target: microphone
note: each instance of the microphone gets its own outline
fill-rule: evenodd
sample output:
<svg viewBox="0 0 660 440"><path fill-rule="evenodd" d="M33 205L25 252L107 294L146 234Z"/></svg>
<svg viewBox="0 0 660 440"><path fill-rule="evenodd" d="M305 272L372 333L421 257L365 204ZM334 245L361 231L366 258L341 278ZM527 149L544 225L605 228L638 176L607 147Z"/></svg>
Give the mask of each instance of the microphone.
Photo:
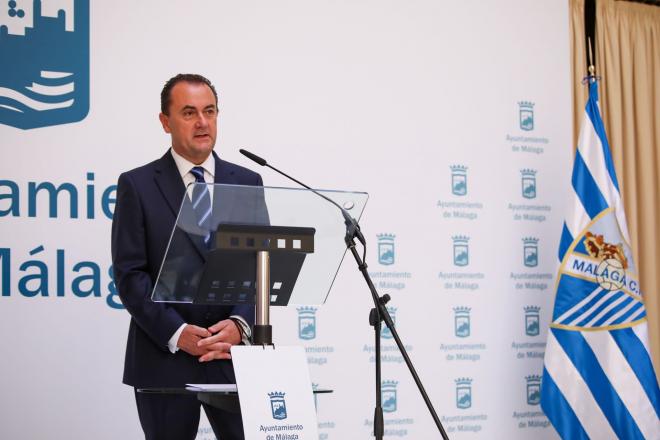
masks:
<svg viewBox="0 0 660 440"><path fill-rule="evenodd" d="M334 205L340 210L344 218L347 229L347 235L346 240L349 241L349 234L351 238L356 237L364 245L366 245L366 241L360 230L359 224L346 210L333 200L298 180L292 177L267 163L267 161L259 156L244 149L239 149L239 152L259 165L268 167L292 181L305 188Z"/></svg>
<svg viewBox="0 0 660 440"><path fill-rule="evenodd" d="M239 149L239 152L255 162L261 166L263 166L267 165L267 161L264 159L244 149Z"/></svg>

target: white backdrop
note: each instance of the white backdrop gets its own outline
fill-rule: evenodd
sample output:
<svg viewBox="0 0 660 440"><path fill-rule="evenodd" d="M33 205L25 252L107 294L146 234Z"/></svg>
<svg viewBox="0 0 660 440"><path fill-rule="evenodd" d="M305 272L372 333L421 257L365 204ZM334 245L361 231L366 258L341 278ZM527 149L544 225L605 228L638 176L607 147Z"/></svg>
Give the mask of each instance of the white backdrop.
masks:
<svg viewBox="0 0 660 440"><path fill-rule="evenodd" d="M541 375L545 330L551 315L557 248L569 178L571 151L568 15L566 2L510 0L497 2L424 0L402 1L155 1L119 1L90 4L90 113L80 122L23 130L0 124L0 326L2 358L0 365L0 437L10 439L92 438L99 439L139 438L140 430L131 389L120 383L129 315L119 308L110 277L110 219L103 213L119 173L160 157L170 145L157 120L160 88L177 72L199 72L212 79L220 93L219 141L216 150L224 159L255 169L237 150L244 146L315 187L367 191L371 196L361 223L368 242L368 267L382 293L390 293L397 326L451 438L556 438L536 403L534 375ZM295 307L274 311L275 343L305 345L314 383L336 391L318 399L319 431L322 439L370 438L373 413L373 336L367 320L371 298L352 260L345 259L327 304L301 315ZM440 438L390 338L383 340L387 438ZM48 182L56 186L69 183L78 190L78 218L72 218L67 195L60 194L57 215L50 218L47 193L41 191L30 214L30 186ZM268 170L260 169L267 185L290 185ZM45 270L49 272L46 284L25 278ZM201 423L199 438L213 438L206 422ZM17 1L29 14L32 0ZM71 4L63 0L42 1L46 4Z"/></svg>

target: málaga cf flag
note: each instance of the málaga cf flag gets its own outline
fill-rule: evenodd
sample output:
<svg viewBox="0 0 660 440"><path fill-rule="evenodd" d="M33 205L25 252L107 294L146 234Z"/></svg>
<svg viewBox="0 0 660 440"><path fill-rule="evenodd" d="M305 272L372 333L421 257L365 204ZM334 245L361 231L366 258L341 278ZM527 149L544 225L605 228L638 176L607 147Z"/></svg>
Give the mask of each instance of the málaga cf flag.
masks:
<svg viewBox="0 0 660 440"><path fill-rule="evenodd" d="M660 394L649 351L646 313L636 268L633 260L625 217L617 179L598 106L597 82L590 77L589 95L576 153L572 177L573 198L572 209L564 222L559 251L560 265L554 310L545 353L541 403L543 409L562 439L660 439Z"/></svg>

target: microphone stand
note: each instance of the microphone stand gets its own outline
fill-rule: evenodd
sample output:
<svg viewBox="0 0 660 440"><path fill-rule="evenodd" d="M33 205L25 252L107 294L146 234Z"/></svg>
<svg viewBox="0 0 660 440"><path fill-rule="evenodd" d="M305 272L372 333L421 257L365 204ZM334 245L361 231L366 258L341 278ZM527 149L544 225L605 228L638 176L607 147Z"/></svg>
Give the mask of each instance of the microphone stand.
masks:
<svg viewBox="0 0 660 440"><path fill-rule="evenodd" d="M262 166L266 166L316 194L336 206L342 213L346 227L346 234L344 240L348 250L350 250L367 284L374 302L374 308L370 310L369 319L370 325L374 327L375 349L376 403L374 414L374 435L377 440L383 440L384 432L384 425L382 404L381 379L382 364L381 359L381 329L383 320L389 329L403 358L432 417L443 439L449 439L428 395L399 336L391 317L385 305L390 300L390 296L386 294L380 297L367 270L367 265L365 261L366 251L366 241L360 229L359 223L343 208L334 201L303 183L270 165L263 158L243 149L239 149L241 153ZM363 256L361 257L356 248L356 237L363 246Z"/></svg>

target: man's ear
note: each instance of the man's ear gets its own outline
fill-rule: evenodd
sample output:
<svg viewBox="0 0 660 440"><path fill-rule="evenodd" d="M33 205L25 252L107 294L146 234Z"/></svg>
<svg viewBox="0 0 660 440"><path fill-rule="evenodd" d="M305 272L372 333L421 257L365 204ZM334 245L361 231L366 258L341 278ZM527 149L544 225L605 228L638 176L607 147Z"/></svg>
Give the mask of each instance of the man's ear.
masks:
<svg viewBox="0 0 660 440"><path fill-rule="evenodd" d="M159 119L165 132L169 134L171 132L169 124L169 117L163 113L159 113Z"/></svg>

